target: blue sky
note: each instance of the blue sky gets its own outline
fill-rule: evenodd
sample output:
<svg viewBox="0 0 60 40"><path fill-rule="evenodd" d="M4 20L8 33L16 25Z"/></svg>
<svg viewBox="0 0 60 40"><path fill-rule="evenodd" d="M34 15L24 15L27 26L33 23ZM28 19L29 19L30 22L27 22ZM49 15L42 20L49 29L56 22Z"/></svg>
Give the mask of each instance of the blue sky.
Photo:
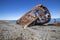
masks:
<svg viewBox="0 0 60 40"><path fill-rule="evenodd" d="M51 18L60 18L60 0L0 0L0 20L16 20L20 18L22 16L32 8L36 5L38 4L42 4L46 6L49 10L51 14Z"/></svg>

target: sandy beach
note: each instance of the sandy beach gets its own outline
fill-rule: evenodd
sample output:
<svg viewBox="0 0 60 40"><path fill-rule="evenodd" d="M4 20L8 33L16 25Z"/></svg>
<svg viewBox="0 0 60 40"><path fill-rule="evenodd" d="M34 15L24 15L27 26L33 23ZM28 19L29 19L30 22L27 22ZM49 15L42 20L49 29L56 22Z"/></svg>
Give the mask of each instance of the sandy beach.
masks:
<svg viewBox="0 0 60 40"><path fill-rule="evenodd" d="M19 25L6 20L6 21L3 20L2 22L0 19L0 40L60 40L60 27L58 26L34 26L28 27L25 29L21 28L23 27Z"/></svg>

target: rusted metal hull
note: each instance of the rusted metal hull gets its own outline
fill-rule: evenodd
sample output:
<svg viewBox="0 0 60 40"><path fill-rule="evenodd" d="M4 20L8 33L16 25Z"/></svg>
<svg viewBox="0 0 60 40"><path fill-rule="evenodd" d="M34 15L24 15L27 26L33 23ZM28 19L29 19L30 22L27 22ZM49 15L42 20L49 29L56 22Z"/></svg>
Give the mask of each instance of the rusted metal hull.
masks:
<svg viewBox="0 0 60 40"><path fill-rule="evenodd" d="M34 13L33 16L31 12L30 12L28 13L27 13L18 20L17 19L17 24L19 24L23 26L24 27L26 27L30 24L35 20L38 18L36 17Z"/></svg>
<svg viewBox="0 0 60 40"><path fill-rule="evenodd" d="M32 25L33 23L33 25L37 24L35 25L39 24L43 24L42 25L50 21L51 17L49 11L46 7L41 4L39 4L34 7L34 8L29 11L19 19L17 20L17 24L19 24L23 26L25 29L28 25Z"/></svg>

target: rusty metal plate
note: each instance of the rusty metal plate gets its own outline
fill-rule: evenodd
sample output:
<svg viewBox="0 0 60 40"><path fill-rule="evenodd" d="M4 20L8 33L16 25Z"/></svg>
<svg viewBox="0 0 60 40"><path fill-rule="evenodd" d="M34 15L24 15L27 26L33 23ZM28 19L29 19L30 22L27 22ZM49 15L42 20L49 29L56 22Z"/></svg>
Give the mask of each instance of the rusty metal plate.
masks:
<svg viewBox="0 0 60 40"><path fill-rule="evenodd" d="M30 24L35 20L37 19L36 14L30 11L27 13L18 20L17 23L23 26L24 27L28 26Z"/></svg>

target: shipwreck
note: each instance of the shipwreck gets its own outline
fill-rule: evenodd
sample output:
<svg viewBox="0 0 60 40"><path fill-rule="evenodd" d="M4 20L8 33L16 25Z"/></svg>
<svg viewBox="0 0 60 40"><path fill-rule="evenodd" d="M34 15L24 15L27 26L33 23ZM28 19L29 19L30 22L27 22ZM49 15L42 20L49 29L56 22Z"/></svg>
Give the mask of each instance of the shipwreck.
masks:
<svg viewBox="0 0 60 40"><path fill-rule="evenodd" d="M49 22L51 18L50 12L49 11L44 5L40 4L37 5L29 11L16 21L16 23L20 25L24 28L28 27L26 26L38 25L44 25L44 24Z"/></svg>

